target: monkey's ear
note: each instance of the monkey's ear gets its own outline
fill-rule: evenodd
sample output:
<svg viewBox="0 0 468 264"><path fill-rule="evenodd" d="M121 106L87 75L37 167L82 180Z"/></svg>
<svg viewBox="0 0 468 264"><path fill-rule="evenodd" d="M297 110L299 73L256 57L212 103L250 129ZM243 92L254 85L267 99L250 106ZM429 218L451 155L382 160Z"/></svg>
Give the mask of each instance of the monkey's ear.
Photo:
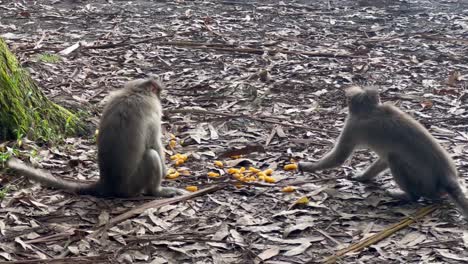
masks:
<svg viewBox="0 0 468 264"><path fill-rule="evenodd" d="M161 92L164 88L164 87L159 79L153 77L148 79L142 84L142 85L147 89L158 96L160 96Z"/></svg>
<svg viewBox="0 0 468 264"><path fill-rule="evenodd" d="M355 85L345 88L345 95L348 99L349 98L353 97L359 94L364 92L362 88L358 86Z"/></svg>

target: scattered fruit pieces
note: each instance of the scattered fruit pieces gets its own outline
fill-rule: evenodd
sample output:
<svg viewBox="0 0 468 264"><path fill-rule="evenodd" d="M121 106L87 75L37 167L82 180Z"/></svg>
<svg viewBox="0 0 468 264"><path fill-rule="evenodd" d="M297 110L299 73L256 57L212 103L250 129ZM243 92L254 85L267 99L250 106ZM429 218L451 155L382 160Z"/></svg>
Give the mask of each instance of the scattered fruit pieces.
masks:
<svg viewBox="0 0 468 264"><path fill-rule="evenodd" d="M269 168L269 169L263 171L263 174L264 172L267 176L271 176L273 172L273 169Z"/></svg>
<svg viewBox="0 0 468 264"><path fill-rule="evenodd" d="M214 160L214 164L216 167L223 168L224 166L223 162L221 161L216 160L215 162Z"/></svg>
<svg viewBox="0 0 468 264"><path fill-rule="evenodd" d="M288 164L284 166L284 170L288 171L292 170L296 170L298 169L298 165L293 163L294 164Z"/></svg>
<svg viewBox="0 0 468 264"><path fill-rule="evenodd" d="M175 160L175 166L177 166L181 165L186 162L186 161L188 158L188 156L184 154L177 154L170 156L171 161L172 160Z"/></svg>
<svg viewBox="0 0 468 264"><path fill-rule="evenodd" d="M285 187L280 191L285 192L289 192L287 193L293 192L297 189L296 188L292 186L287 186Z"/></svg>
<svg viewBox="0 0 468 264"><path fill-rule="evenodd" d="M185 188L187 191L194 192L198 191L198 187L196 186L188 186Z"/></svg>
<svg viewBox="0 0 468 264"><path fill-rule="evenodd" d="M213 172L209 172L206 174L210 177L218 177L221 175L219 173Z"/></svg>

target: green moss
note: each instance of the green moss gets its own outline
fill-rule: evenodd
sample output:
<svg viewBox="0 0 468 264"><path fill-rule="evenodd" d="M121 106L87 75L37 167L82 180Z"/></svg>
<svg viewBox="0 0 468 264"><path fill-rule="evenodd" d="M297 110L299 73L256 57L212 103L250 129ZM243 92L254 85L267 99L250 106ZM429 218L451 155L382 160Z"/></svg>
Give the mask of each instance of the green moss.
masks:
<svg viewBox="0 0 468 264"><path fill-rule="evenodd" d="M0 129L1 127L0 135L2 139L9 138L19 138L26 136L32 140L55 141L67 136L80 132L84 129L83 123L76 114L50 101L37 86L28 73L28 72L21 68L16 58L9 50L5 42L0 37Z"/></svg>
<svg viewBox="0 0 468 264"><path fill-rule="evenodd" d="M42 53L42 54L37 55L37 60L41 62L52 63L56 63L60 61L61 59L61 57L59 55L46 53Z"/></svg>

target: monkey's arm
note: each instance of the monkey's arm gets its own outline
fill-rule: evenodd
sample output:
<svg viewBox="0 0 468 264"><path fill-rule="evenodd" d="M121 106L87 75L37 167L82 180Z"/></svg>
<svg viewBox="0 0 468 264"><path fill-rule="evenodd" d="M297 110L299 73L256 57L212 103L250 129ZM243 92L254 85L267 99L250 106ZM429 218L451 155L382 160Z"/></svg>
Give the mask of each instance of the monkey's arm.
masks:
<svg viewBox="0 0 468 264"><path fill-rule="evenodd" d="M316 162L300 162L298 166L300 170L307 172L313 172L313 171L326 169L336 167L343 164L346 160L352 153L358 142L356 136L357 132L350 126L345 124L344 128L338 139L338 142L334 148L327 154L323 158ZM349 123L349 121L346 122Z"/></svg>

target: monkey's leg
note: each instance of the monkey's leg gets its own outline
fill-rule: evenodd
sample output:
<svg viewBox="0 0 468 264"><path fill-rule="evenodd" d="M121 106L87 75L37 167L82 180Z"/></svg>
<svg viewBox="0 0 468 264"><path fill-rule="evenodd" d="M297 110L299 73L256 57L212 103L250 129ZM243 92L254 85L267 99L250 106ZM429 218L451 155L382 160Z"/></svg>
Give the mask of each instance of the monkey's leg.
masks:
<svg viewBox="0 0 468 264"><path fill-rule="evenodd" d="M141 166L139 170L140 175L144 175L144 179L148 182L148 186L144 191L144 193L152 196L161 197L171 197L183 194L185 191L176 188L166 187L161 187L161 181L165 174L165 165L158 152L154 149L150 149L145 152L143 160Z"/></svg>
<svg viewBox="0 0 468 264"><path fill-rule="evenodd" d="M418 188L417 183L412 181L415 176L411 175L419 172L416 170L412 170L408 164L404 161L396 154L390 153L388 156L388 165L395 181L402 190L386 190L387 194L392 197L397 199L409 201L416 201L421 197L418 193Z"/></svg>
<svg viewBox="0 0 468 264"><path fill-rule="evenodd" d="M468 200L464 193L463 192L460 185L456 180L449 178L448 181L449 181L447 185L446 190L452 200L459 208L461 212L468 221Z"/></svg>
<svg viewBox="0 0 468 264"><path fill-rule="evenodd" d="M362 182L368 181L379 175L382 172L388 168L388 164L387 163L384 159L380 158L379 158L371 165L361 174L354 177L352 177L352 179L357 181Z"/></svg>

